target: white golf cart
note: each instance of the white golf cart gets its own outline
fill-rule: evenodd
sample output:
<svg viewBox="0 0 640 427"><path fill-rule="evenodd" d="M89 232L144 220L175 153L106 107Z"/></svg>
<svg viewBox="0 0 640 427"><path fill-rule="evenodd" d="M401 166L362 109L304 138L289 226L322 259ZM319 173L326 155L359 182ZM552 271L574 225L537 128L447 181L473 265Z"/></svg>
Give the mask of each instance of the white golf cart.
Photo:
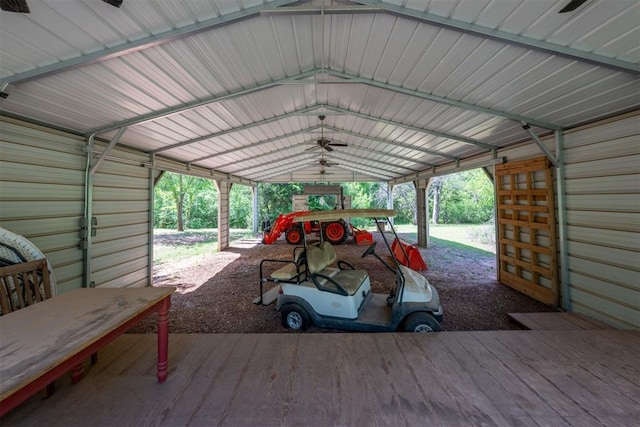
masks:
<svg viewBox="0 0 640 427"><path fill-rule="evenodd" d="M394 237L398 237L388 218L395 216L395 210L375 209L352 209L348 210L320 211L306 216L300 221L334 221L339 218L365 217L374 219L395 265L390 265L375 253L375 242L364 251L362 257L373 255L395 274L395 286L389 294L372 293L369 275L366 271L356 269L346 261L337 261L337 267L331 267L336 261L336 252L330 243L322 241L316 245L308 245L294 250L294 255L291 261L264 259L260 265L261 283L261 295L254 303L264 303L262 292L263 283L272 282L278 285L270 291L277 302L276 308L281 314L284 327L295 330L304 330L313 324L319 327L363 331L405 331L426 332L439 331L443 313L437 292L421 274L401 264L394 255L382 225L388 222ZM266 277L264 273L265 266L274 262L284 265Z"/></svg>

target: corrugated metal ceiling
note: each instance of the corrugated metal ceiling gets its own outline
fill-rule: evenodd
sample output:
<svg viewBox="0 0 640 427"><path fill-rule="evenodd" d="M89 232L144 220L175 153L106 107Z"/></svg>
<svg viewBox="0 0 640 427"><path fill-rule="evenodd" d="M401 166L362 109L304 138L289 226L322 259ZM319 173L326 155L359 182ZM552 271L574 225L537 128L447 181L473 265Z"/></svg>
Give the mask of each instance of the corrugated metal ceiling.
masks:
<svg viewBox="0 0 640 427"><path fill-rule="evenodd" d="M565 2L551 0L365 1L200 1L125 0L120 9L98 0L29 1L30 15L0 11L0 81L11 84L0 107L3 114L49 124L81 134L111 139L119 128L127 127L120 144L256 182L390 180L470 157L528 139L521 122L528 122L537 134L585 123L640 106L640 2L633 0L591 0L572 13L558 14ZM340 165L321 167L321 149L315 142L322 132L332 142L349 144L324 153L324 159ZM318 115L326 115L322 130Z"/></svg>

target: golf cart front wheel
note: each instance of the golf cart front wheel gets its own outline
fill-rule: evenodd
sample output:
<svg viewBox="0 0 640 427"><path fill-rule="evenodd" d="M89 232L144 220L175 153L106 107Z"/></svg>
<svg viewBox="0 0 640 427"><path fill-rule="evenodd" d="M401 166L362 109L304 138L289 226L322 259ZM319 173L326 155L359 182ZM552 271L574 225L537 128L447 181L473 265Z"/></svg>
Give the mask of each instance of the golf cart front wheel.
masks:
<svg viewBox="0 0 640 427"><path fill-rule="evenodd" d="M301 306L295 303L291 303L284 306L281 310L282 322L284 327L288 329L295 330L306 330L311 324L311 319L307 311Z"/></svg>
<svg viewBox="0 0 640 427"><path fill-rule="evenodd" d="M409 332L436 332L441 331L441 326L433 316L427 313L423 312L417 312L410 315L405 319L404 324L404 331Z"/></svg>

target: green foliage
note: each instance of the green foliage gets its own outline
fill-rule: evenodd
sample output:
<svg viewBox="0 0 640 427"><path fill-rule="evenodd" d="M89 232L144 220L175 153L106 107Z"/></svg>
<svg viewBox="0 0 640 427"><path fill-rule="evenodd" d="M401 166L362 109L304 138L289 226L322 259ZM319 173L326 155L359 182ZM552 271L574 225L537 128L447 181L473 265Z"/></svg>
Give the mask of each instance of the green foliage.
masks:
<svg viewBox="0 0 640 427"><path fill-rule="evenodd" d="M154 210L154 227L159 228L179 229L178 224L181 211L184 225L188 229L217 228L218 194L214 182L210 180L169 173L165 173L156 185ZM489 221L493 215L493 185L480 169L457 174L439 177L442 187L440 203L440 222L445 224L482 223ZM276 184L260 183L258 187L258 222L269 219L273 222L280 213L292 212L292 195L303 193L304 183ZM388 184L366 182L364 183L342 183L344 195L351 196L351 208L386 208L387 202ZM252 191L250 187L236 184L231 187L230 198L230 227L246 229L252 227ZM395 219L395 224L416 224L417 215L416 192L412 182L394 186L394 209L399 213ZM309 201L309 210L333 209L338 202L334 196L310 196ZM351 220L354 226L364 228L371 224L358 218ZM430 194L430 207L433 207L433 194Z"/></svg>
<svg viewBox="0 0 640 427"><path fill-rule="evenodd" d="M244 229L252 227L252 212L253 208L252 199L252 191L250 187L242 185L234 184L231 189L230 196L230 218L229 216L230 227L235 228L242 228Z"/></svg>
<svg viewBox="0 0 640 427"><path fill-rule="evenodd" d="M258 185L259 202L258 209L258 217L260 222L268 219L273 222L279 214L292 212L292 196L295 194L302 194L303 184L276 184L262 183Z"/></svg>
<svg viewBox="0 0 640 427"><path fill-rule="evenodd" d="M416 224L417 220L417 214L416 191L413 183L404 183L406 184L401 184L394 187L394 208L398 213L393 223L402 224Z"/></svg>
<svg viewBox="0 0 640 427"><path fill-rule="evenodd" d="M217 227L217 191L212 180L210 180L166 172L160 179L155 187L154 216L154 228L164 228L181 229L180 218L182 217L183 227L192 228L210 228Z"/></svg>
<svg viewBox="0 0 640 427"><path fill-rule="evenodd" d="M440 205L440 223L447 224L475 224L487 222L493 217L494 208L493 185L481 169L476 169L442 177L442 187ZM429 204L433 207L433 202Z"/></svg>

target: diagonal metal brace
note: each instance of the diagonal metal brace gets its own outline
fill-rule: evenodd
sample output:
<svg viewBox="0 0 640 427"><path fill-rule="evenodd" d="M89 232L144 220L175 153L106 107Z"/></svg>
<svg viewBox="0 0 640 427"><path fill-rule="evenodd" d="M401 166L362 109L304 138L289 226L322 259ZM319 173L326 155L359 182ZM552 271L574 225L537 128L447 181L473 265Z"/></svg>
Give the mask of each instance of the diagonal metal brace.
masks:
<svg viewBox="0 0 640 427"><path fill-rule="evenodd" d="M557 159L553 153L547 148L539 138L531 129L529 124L525 122L522 122L522 126L524 130L528 132L534 141L552 163L554 167L559 168L559 163Z"/></svg>

